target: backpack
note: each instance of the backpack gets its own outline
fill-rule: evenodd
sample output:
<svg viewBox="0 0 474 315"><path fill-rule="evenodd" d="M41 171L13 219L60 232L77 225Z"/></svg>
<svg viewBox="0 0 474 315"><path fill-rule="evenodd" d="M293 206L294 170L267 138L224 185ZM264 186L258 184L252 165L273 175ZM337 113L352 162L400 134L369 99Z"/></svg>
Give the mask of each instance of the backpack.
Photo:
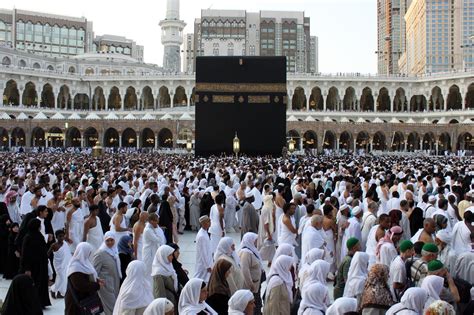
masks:
<svg viewBox="0 0 474 315"><path fill-rule="evenodd" d="M414 262L418 260L417 259L411 258L405 262L406 276L406 289L413 287L416 287L416 281L412 276L411 269ZM419 271L420 267L424 264L420 264L415 274Z"/></svg>

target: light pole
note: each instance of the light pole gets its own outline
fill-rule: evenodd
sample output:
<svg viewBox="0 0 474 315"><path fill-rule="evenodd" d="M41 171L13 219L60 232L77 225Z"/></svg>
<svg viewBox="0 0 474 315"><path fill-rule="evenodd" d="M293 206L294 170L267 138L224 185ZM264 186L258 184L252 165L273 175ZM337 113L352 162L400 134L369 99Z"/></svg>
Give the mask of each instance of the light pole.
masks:
<svg viewBox="0 0 474 315"><path fill-rule="evenodd" d="M233 152L235 153L236 157L237 160L238 158L238 154L240 150L240 140L237 135L237 132L235 132L235 136L233 140Z"/></svg>

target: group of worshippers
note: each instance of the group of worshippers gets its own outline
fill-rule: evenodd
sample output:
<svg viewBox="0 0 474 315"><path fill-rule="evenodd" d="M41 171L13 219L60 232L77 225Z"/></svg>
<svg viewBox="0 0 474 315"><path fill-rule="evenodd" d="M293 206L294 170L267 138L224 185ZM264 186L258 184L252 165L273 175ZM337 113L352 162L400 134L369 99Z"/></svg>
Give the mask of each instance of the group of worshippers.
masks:
<svg viewBox="0 0 474 315"><path fill-rule="evenodd" d="M81 314L80 305L85 298L95 300L105 314L343 314L349 313L376 314L467 314L472 310L474 216L474 166L469 158L354 156L271 158L232 158L226 157L202 159L185 156L158 156L134 153L97 157L47 154L5 153L0 161L0 224L2 260L0 270L6 279L13 279L3 307L5 314L16 308L15 314L35 314L51 304L50 299L65 298L66 314ZM189 274L179 261L179 235L186 230L197 231L194 275ZM22 287L34 287L37 294L21 305L15 302L22 297ZM239 233L240 244L234 243L235 232Z"/></svg>

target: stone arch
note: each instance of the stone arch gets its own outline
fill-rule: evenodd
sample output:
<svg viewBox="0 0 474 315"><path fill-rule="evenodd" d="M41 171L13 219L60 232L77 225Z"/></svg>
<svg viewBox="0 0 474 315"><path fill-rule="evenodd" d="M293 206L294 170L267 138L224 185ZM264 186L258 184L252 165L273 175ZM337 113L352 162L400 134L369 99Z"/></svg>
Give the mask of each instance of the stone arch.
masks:
<svg viewBox="0 0 474 315"><path fill-rule="evenodd" d="M429 110L433 111L434 110L440 110L444 109L444 100L441 89L437 86L436 86L431 90L431 94L429 102Z"/></svg>
<svg viewBox="0 0 474 315"><path fill-rule="evenodd" d="M451 151L452 148L451 139L450 135L446 132L445 132L441 134L439 138L438 151L439 151L438 154L441 152L447 151Z"/></svg>
<svg viewBox="0 0 474 315"><path fill-rule="evenodd" d="M116 110L120 110L121 108L121 104L122 102L120 93L119 89L115 86L113 86L110 90L110 92L108 98L108 108L111 109Z"/></svg>
<svg viewBox="0 0 474 315"><path fill-rule="evenodd" d="M403 151L405 147L405 141L404 136L402 132L396 131L398 132L395 132L392 138L392 140L391 147L392 151Z"/></svg>
<svg viewBox="0 0 474 315"><path fill-rule="evenodd" d="M373 150L380 151L384 151L387 149L385 133L379 131L374 134L372 144L373 142Z"/></svg>
<svg viewBox="0 0 474 315"><path fill-rule="evenodd" d="M449 90L449 93L447 97L447 110L458 110L462 109L462 96L460 92L459 87L456 85L452 85Z"/></svg>
<svg viewBox="0 0 474 315"><path fill-rule="evenodd" d="M357 107L357 102L358 104L357 98L355 93L355 89L352 87L348 87L347 89L346 87L345 94L343 100L343 110L348 111L352 111L356 109Z"/></svg>
<svg viewBox="0 0 474 315"><path fill-rule="evenodd" d="M12 130L11 139L11 145L15 147L20 146L26 146L26 136L25 132L22 128L18 127L16 127Z"/></svg>
<svg viewBox="0 0 474 315"><path fill-rule="evenodd" d="M71 107L71 97L69 87L66 85L62 85L60 89L60 91L57 98L57 103L59 108L64 109L70 109Z"/></svg>
<svg viewBox="0 0 474 315"><path fill-rule="evenodd" d="M0 128L0 149L2 149L6 147L8 147L9 141L8 131L5 128L1 127Z"/></svg>
<svg viewBox="0 0 474 315"><path fill-rule="evenodd" d="M420 149L420 138L417 132L412 132L408 135L407 142L407 151L412 152L413 152Z"/></svg>
<svg viewBox="0 0 474 315"><path fill-rule="evenodd" d="M141 133L141 138L140 136L142 143L142 147L154 148L155 146L155 133L149 128L144 128Z"/></svg>
<svg viewBox="0 0 474 315"><path fill-rule="evenodd" d="M384 87L383 87L379 90L379 94L377 98L377 111L384 112L386 112L390 111L390 107L391 102L389 94L388 89Z"/></svg>
<svg viewBox="0 0 474 315"><path fill-rule="evenodd" d="M68 69L68 73L73 73L71 74L76 73L76 68L74 66L70 66Z"/></svg>
<svg viewBox="0 0 474 315"><path fill-rule="evenodd" d="M370 150L370 137L367 131L362 131L358 133L356 139L356 150L360 150L362 149L366 151L364 152L369 152Z"/></svg>
<svg viewBox="0 0 474 315"><path fill-rule="evenodd" d="M193 139L193 133L191 129L187 128L181 128L178 134L178 140L183 141L187 141L189 137L189 139Z"/></svg>
<svg viewBox="0 0 474 315"><path fill-rule="evenodd" d="M63 132L59 127L53 127L49 129L48 133L53 134L55 135L53 136L50 135L46 137L46 141L48 142L48 147L61 147L64 145ZM61 134L61 136L58 135Z"/></svg>
<svg viewBox="0 0 474 315"><path fill-rule="evenodd" d="M360 103L361 111L374 111L374 98L372 94L372 90L369 87L365 87L362 92Z"/></svg>
<svg viewBox="0 0 474 315"><path fill-rule="evenodd" d="M34 147L44 147L46 142L45 139L45 132L42 128L38 127L36 127L32 130L31 139L31 146Z"/></svg>
<svg viewBox="0 0 474 315"><path fill-rule="evenodd" d="M88 67L85 71L85 75L93 75L95 73L94 69L89 67L89 69Z"/></svg>
<svg viewBox="0 0 474 315"><path fill-rule="evenodd" d="M93 147L98 143L99 139L99 135L97 130L93 127L88 127L84 132L84 143L85 147Z"/></svg>
<svg viewBox="0 0 474 315"><path fill-rule="evenodd" d="M474 151L474 141L471 133L467 132L466 132L459 135L457 145L457 150L461 150Z"/></svg>
<svg viewBox="0 0 474 315"><path fill-rule="evenodd" d="M322 111L324 108L324 99L322 95L321 89L318 87L314 87L311 92L310 99L309 109L315 111L315 110Z"/></svg>
<svg viewBox="0 0 474 315"><path fill-rule="evenodd" d="M326 131L324 137L323 145L323 149L335 150L336 148L336 136L334 132L332 131Z"/></svg>
<svg viewBox="0 0 474 315"><path fill-rule="evenodd" d="M395 112L400 112L409 110L408 109L408 104L405 90L402 88L398 88L396 91L396 93L393 102L393 107Z"/></svg>
<svg viewBox="0 0 474 315"><path fill-rule="evenodd" d="M103 140L104 147L118 147L119 145L119 139L120 139L118 131L114 128L109 128L105 131L104 136L104 142Z"/></svg>
<svg viewBox="0 0 474 315"><path fill-rule="evenodd" d="M6 86L3 93L3 104L5 105L9 105L9 104L17 106L19 105L20 95L19 97L19 92L17 84L15 80L9 80L6 84Z"/></svg>
<svg viewBox="0 0 474 315"><path fill-rule="evenodd" d="M410 111L413 112L422 112L426 110L427 106L427 101L425 96L423 95L413 95L410 101Z"/></svg>
<svg viewBox="0 0 474 315"><path fill-rule="evenodd" d="M459 121L456 119L451 119L449 122L449 124L459 124Z"/></svg>
<svg viewBox="0 0 474 315"><path fill-rule="evenodd" d="M137 145L137 135L135 131L131 128L126 128L122 133L122 147L136 147Z"/></svg>
<svg viewBox="0 0 474 315"><path fill-rule="evenodd" d="M104 110L105 108L105 98L103 89L99 86L97 86L94 91L94 94L92 100L92 109L95 110Z"/></svg>
<svg viewBox="0 0 474 315"><path fill-rule="evenodd" d="M25 68L27 65L25 60L21 59L18 63L18 67L23 68Z"/></svg>
<svg viewBox="0 0 474 315"><path fill-rule="evenodd" d="M313 130L309 130L305 132L303 136L303 143L304 149L317 149L317 134Z"/></svg>
<svg viewBox="0 0 474 315"><path fill-rule="evenodd" d="M295 110L304 110L306 107L306 96L303 88L298 86L298 87L295 88L294 93L292 99L292 109Z"/></svg>
<svg viewBox="0 0 474 315"><path fill-rule="evenodd" d="M339 148L342 150L347 150L345 151L353 150L353 142L351 133L347 131L343 131L340 136L339 139Z"/></svg>
<svg viewBox="0 0 474 315"><path fill-rule="evenodd" d="M423 136L422 145L422 150L428 150L430 151L435 150L436 143L436 139L433 133L432 132L428 132Z"/></svg>
<svg viewBox="0 0 474 315"><path fill-rule="evenodd" d="M331 111L335 111L339 110L339 109L341 102L338 89L334 86L329 89L327 98L326 99L326 109Z"/></svg>
<svg viewBox="0 0 474 315"><path fill-rule="evenodd" d="M10 66L11 64L11 59L7 56L6 56L2 58L2 65L6 66Z"/></svg>
<svg viewBox="0 0 474 315"><path fill-rule="evenodd" d="M159 107L162 108L169 108L171 105L171 100L168 88L166 86L162 86L159 90Z"/></svg>
<svg viewBox="0 0 474 315"><path fill-rule="evenodd" d="M297 131L293 129L291 130L289 130L287 134L287 142L293 139L294 142L295 140L295 150L300 150L300 141L301 137L298 131Z"/></svg>
<svg viewBox="0 0 474 315"><path fill-rule="evenodd" d="M66 147L80 147L82 146L81 139L81 133L78 128L74 127L71 127L67 129L66 134Z"/></svg>
<svg viewBox="0 0 474 315"><path fill-rule="evenodd" d="M146 110L149 109L154 109L154 97L152 91L152 90L149 86L145 86L142 91L141 100L141 108Z"/></svg>
<svg viewBox="0 0 474 315"><path fill-rule="evenodd" d="M22 104L28 106L35 106L37 105L38 95L36 91L36 87L34 83L30 82L27 82L25 86L22 97Z"/></svg>
<svg viewBox="0 0 474 315"><path fill-rule="evenodd" d="M52 65L48 65L46 69L49 71L54 71L54 67Z"/></svg>
<svg viewBox="0 0 474 315"><path fill-rule="evenodd" d="M158 136L158 144L160 148L172 148L173 146L173 135L170 129L166 128L164 128L160 130Z"/></svg>
<svg viewBox="0 0 474 315"><path fill-rule="evenodd" d="M127 110L136 110L137 108L137 97L136 92L134 87L130 86L126 89L126 93L124 99L124 109Z"/></svg>
<svg viewBox="0 0 474 315"><path fill-rule="evenodd" d="M37 62L36 61L33 65L33 69L41 69L41 65Z"/></svg>
<svg viewBox="0 0 474 315"><path fill-rule="evenodd" d="M90 105L89 104L89 97L87 94L81 93L79 93L75 95L74 100L74 109L83 110L88 110Z"/></svg>
<svg viewBox="0 0 474 315"><path fill-rule="evenodd" d="M41 95L41 101L40 106L43 107L50 108L54 108L55 106L55 97L54 95L52 86L48 83L46 83L43 87Z"/></svg>
<svg viewBox="0 0 474 315"><path fill-rule="evenodd" d="M179 107L187 106L187 97L185 89L181 86L178 86L175 91L174 97L173 98L173 102L174 106Z"/></svg>
<svg viewBox="0 0 474 315"><path fill-rule="evenodd" d="M471 83L468 87L467 92L465 98L465 108L469 108L472 109L474 108L474 83Z"/></svg>

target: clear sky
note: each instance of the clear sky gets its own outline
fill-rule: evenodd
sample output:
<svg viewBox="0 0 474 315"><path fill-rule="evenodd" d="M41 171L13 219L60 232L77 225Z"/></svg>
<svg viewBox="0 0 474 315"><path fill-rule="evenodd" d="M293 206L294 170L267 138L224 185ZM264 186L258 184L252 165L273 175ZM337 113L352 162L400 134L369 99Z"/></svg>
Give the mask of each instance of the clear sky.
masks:
<svg viewBox="0 0 474 315"><path fill-rule="evenodd" d="M377 45L377 31L376 0L193 0L181 0L181 17L187 24L185 32L193 32L193 20L200 16L200 10L209 8L216 9L241 9L250 11L271 10L305 11L305 15L311 17L311 34L319 37L319 68L322 73L349 72L376 73L377 69L376 51ZM44 12L78 17L83 16L92 21L96 35L110 34L124 36L134 40L139 44L145 46L145 62L161 64L163 51L160 41L161 32L158 25L159 21L165 17L166 0L137 0L133 1L125 0L50 0L44 1L34 0L1 0L0 8L9 9L13 8Z"/></svg>

